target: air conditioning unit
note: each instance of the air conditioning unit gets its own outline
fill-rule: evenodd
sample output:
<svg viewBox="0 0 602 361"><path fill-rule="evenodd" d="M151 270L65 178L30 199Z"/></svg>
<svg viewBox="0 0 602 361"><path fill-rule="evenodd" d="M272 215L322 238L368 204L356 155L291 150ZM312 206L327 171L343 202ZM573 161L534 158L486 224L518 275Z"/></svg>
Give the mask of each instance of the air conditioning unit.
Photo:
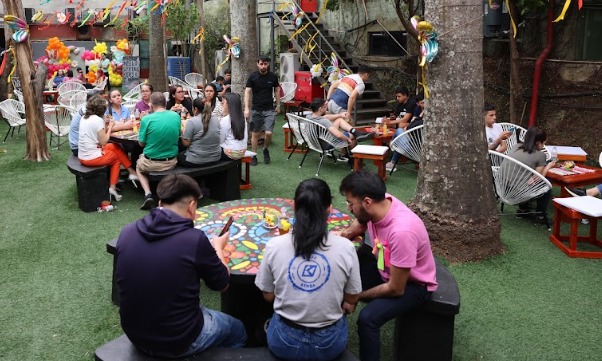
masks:
<svg viewBox="0 0 602 361"><path fill-rule="evenodd" d="M27 24L35 24L31 19L35 13L35 9L33 8L24 8L25 20Z"/></svg>
<svg viewBox="0 0 602 361"><path fill-rule="evenodd" d="M296 53L281 53L279 58L280 62L279 81L280 83L285 82L295 82L295 71L298 71L300 67L300 54Z"/></svg>
<svg viewBox="0 0 602 361"><path fill-rule="evenodd" d="M217 50L215 54L215 69L217 69L220 64L226 59L227 55L226 51L222 50ZM215 75L217 77L218 75L223 76L224 76L224 74L225 70L230 69L230 61L229 61L222 65Z"/></svg>
<svg viewBox="0 0 602 361"><path fill-rule="evenodd" d="M92 30L90 26L88 25L84 25L80 27L76 27L77 31L76 38L76 40L92 40Z"/></svg>

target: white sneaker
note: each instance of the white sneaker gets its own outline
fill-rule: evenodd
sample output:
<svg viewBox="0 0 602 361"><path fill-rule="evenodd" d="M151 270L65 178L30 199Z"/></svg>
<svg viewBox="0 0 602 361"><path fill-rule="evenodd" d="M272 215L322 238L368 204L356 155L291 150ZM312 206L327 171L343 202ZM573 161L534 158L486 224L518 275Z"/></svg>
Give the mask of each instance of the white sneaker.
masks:
<svg viewBox="0 0 602 361"><path fill-rule="evenodd" d="M390 162L388 162L385 167L387 172L391 172L391 170L396 171L397 169L397 167L394 168L394 164Z"/></svg>

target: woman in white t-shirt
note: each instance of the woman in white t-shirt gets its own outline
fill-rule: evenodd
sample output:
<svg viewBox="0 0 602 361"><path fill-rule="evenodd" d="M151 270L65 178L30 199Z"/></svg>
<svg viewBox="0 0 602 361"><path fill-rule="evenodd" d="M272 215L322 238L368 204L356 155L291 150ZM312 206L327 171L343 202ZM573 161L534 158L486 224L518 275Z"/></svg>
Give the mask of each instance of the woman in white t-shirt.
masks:
<svg viewBox="0 0 602 361"><path fill-rule="evenodd" d="M263 293L264 300L274 303L274 314L269 323L267 334L268 347L278 358L289 360L333 360L345 350L348 338L348 333L346 316L354 311L362 288L359 269L359 263L353 242L327 231L332 197L329 187L323 180L313 178L302 181L296 189L294 198L295 220L292 232L270 239L264 250L264 256L257 274L255 284Z"/></svg>
<svg viewBox="0 0 602 361"><path fill-rule="evenodd" d="M244 117L240 96L236 93L226 93L222 99L222 109L224 116L220 122L220 143L222 150L222 160L237 160L243 157L247 149L247 142L248 136L247 123Z"/></svg>
<svg viewBox="0 0 602 361"><path fill-rule="evenodd" d="M109 192L118 202L122 197L116 190L121 164L130 172L129 179L133 181L138 180L138 178L127 155L120 146L113 143L108 143L109 137L116 122L112 121L105 123L102 117L106 109L106 102L99 94L90 98L87 102L85 114L81 120L79 131L78 146L78 158L83 165L92 167L110 165L110 185Z"/></svg>

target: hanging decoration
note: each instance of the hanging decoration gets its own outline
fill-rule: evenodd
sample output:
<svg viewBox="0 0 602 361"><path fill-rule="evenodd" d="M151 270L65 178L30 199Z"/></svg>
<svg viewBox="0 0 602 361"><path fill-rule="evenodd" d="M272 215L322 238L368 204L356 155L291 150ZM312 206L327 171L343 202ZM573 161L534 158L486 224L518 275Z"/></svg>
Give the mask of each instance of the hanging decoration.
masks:
<svg viewBox="0 0 602 361"><path fill-rule="evenodd" d="M20 43L24 42L28 39L29 33L29 27L25 21L13 15L4 15L4 22L10 27L13 32L12 38L15 42Z"/></svg>
<svg viewBox="0 0 602 361"><path fill-rule="evenodd" d="M312 78L316 78L320 76L323 72L322 64L321 63L319 64L312 64L312 66L310 68L310 72L312 76Z"/></svg>
<svg viewBox="0 0 602 361"><path fill-rule="evenodd" d="M316 18L315 24L318 24L322 16L325 11L328 4L329 0L324 0L317 19Z"/></svg>
<svg viewBox="0 0 602 361"><path fill-rule="evenodd" d="M553 22L558 22L562 20L564 20L566 13L571 3L571 0L566 0L564 4L561 12L559 15ZM579 10L582 8L583 4L583 0L578 0L578 8Z"/></svg>
<svg viewBox="0 0 602 361"><path fill-rule="evenodd" d="M432 63L438 52L438 45L437 34L433 26L427 21L422 20L419 16L415 16L411 18L412 25L418 32L418 40L420 44L420 50L419 65L421 68L421 84L424 89L424 94L426 98L429 98L429 94L426 82L426 78L425 69L428 63Z"/></svg>
<svg viewBox="0 0 602 361"><path fill-rule="evenodd" d="M125 55L129 55L131 51L130 46L128 40L124 38L117 41L116 45L111 47L111 51L113 59L109 68L109 81L112 86L118 86L122 84L123 78L123 59Z"/></svg>
<svg viewBox="0 0 602 361"><path fill-rule="evenodd" d="M42 10L38 10L31 18L31 21L34 23L38 22L43 19L44 15L44 12Z"/></svg>
<svg viewBox="0 0 602 361"><path fill-rule="evenodd" d="M17 62L16 54L13 46L11 45L7 49L1 52L0 55L3 55L3 59L1 64L0 65L0 75L4 73L5 68L8 61L9 56L6 54L10 51L12 55L12 58L13 66L7 78L7 83L11 83L11 80L16 70L16 66Z"/></svg>
<svg viewBox="0 0 602 361"><path fill-rule="evenodd" d="M328 81L331 83L339 80L345 76L351 74L349 70L347 69L341 69L339 66L339 62L334 52L332 52L331 55L331 66L327 67Z"/></svg>
<svg viewBox="0 0 602 361"><path fill-rule="evenodd" d="M383 272L387 267L390 267L390 251L388 248L388 241L381 241L378 239L374 239L374 245L372 251L373 255L377 256L377 268Z"/></svg>
<svg viewBox="0 0 602 361"><path fill-rule="evenodd" d="M304 12L299 10L299 8L295 5L291 5L292 9L291 14L292 12L292 16L290 20L294 23L295 29L297 29L302 25L302 21L305 14Z"/></svg>
<svg viewBox="0 0 602 361"><path fill-rule="evenodd" d="M218 65L216 69L216 73L218 73L220 68L229 61L231 56L237 59L240 57L240 43L239 45L240 40L238 37L234 37L230 38L226 35L223 35L224 41L225 39L227 50L226 48L227 55L223 62Z"/></svg>

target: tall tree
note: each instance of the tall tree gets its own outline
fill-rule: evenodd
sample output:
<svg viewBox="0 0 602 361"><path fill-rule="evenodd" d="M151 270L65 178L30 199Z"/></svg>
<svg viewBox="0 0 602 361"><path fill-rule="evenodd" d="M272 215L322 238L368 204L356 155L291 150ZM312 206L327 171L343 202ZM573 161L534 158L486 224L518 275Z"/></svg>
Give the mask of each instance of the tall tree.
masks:
<svg viewBox="0 0 602 361"><path fill-rule="evenodd" d="M29 39L24 42L18 43L14 43L17 65L17 71L20 81L24 98L26 118L26 140L27 146L25 159L39 162L50 160L50 155L47 148L42 103L43 80L47 70L45 66L38 66L37 73L33 63L33 56ZM13 15L21 19L25 19L22 2L21 0L2 0L4 7L4 11L6 15Z"/></svg>
<svg viewBox="0 0 602 361"><path fill-rule="evenodd" d="M230 0L231 36L240 38L240 47L241 53L239 59L232 59L232 83L231 88L233 92L243 95L246 81L250 73L256 70L256 65L258 54L257 29L257 2L254 0Z"/></svg>
<svg viewBox="0 0 602 361"><path fill-rule="evenodd" d="M164 24L162 23L160 11L158 9L149 15L150 22L149 27L149 67L151 70L149 76L149 81L153 86L156 91L163 92L167 91L166 55L165 50L165 39ZM155 2L149 2L149 13L151 7Z"/></svg>
<svg viewBox="0 0 602 361"><path fill-rule="evenodd" d="M452 261L473 261L500 253L504 250L500 238L500 224L492 181L492 175L487 152L482 111L484 102L482 48L482 0L450 0L444 3L426 1L425 18L434 25L440 35L438 56L430 66L427 85L430 91L428 103L428 117L425 123L425 138L416 194L412 201L412 207L420 214L428 229L434 249Z"/></svg>

